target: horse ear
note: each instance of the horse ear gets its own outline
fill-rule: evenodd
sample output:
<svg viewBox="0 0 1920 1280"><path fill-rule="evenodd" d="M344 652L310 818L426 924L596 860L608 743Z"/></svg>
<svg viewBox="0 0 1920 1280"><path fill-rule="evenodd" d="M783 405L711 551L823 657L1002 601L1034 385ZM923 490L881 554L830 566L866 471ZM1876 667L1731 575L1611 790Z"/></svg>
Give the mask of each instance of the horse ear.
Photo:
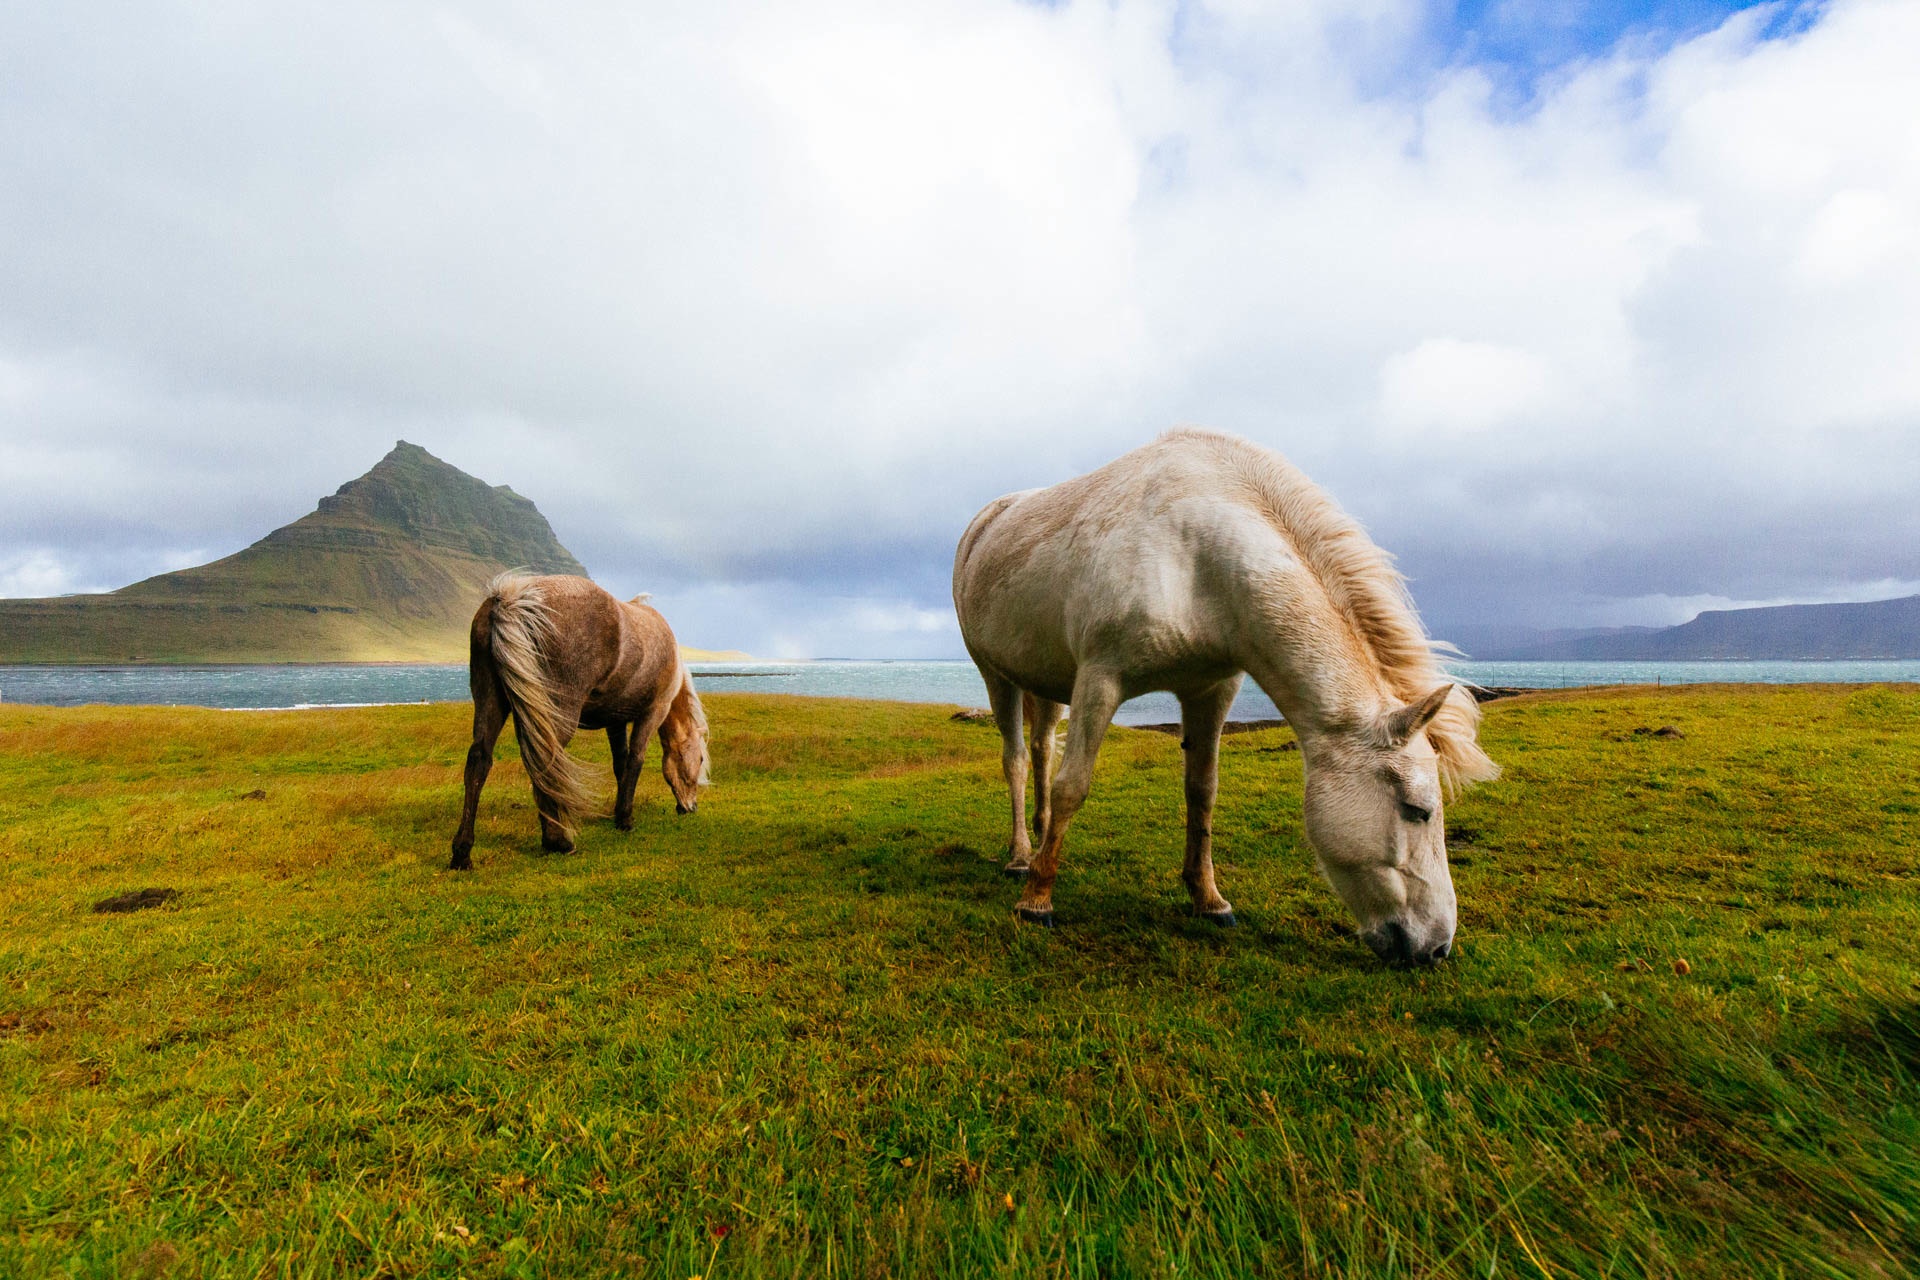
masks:
<svg viewBox="0 0 1920 1280"><path fill-rule="evenodd" d="M1395 747L1402 746L1429 723L1440 710L1455 687L1451 683L1437 687L1418 701L1404 706L1393 712L1387 717L1385 729L1389 744Z"/></svg>

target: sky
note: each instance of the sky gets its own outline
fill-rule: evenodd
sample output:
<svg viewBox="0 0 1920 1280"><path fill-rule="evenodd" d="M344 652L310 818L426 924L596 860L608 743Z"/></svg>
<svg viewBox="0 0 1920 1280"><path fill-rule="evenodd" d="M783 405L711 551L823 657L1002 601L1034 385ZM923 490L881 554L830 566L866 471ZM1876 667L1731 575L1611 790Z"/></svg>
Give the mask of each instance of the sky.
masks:
<svg viewBox="0 0 1920 1280"><path fill-rule="evenodd" d="M970 0L605 4L87 4L23 1L0 7L0 596L103 590L232 552L303 513L402 439L532 498L595 577L620 594L651 590L684 642L771 657L962 656L948 591L953 544L992 497L1081 474L1183 422L1235 432L1290 456L1398 557L1431 630L1677 623L1710 606L1893 597L1920 587L1920 4L1350 0L1052 3Z"/></svg>

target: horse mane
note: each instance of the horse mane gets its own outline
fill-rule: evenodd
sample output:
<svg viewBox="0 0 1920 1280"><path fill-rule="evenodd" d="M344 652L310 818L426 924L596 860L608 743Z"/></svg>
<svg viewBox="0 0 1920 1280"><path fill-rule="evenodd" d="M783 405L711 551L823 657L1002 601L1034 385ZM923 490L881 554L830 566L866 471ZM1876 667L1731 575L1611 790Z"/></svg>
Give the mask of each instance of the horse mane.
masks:
<svg viewBox="0 0 1920 1280"><path fill-rule="evenodd" d="M1402 575L1389 555L1333 499L1281 455L1233 435L1195 428L1176 428L1161 439L1201 442L1250 488L1267 517L1285 536L1347 628L1359 651L1371 660L1383 684L1401 703L1413 702L1445 683L1453 690L1425 730L1437 756L1440 778L1449 793L1498 776L1499 768L1476 743L1480 710L1470 691L1442 669L1435 655L1454 647L1428 638Z"/></svg>

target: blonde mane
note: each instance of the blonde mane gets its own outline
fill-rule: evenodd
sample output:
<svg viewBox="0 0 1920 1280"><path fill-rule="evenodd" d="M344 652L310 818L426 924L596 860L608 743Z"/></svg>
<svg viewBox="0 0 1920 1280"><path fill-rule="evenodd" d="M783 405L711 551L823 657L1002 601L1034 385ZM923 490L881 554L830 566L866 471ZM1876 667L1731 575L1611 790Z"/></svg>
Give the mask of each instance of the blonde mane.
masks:
<svg viewBox="0 0 1920 1280"><path fill-rule="evenodd" d="M1343 622L1357 649L1371 661L1383 685L1402 703L1415 701L1442 684L1453 683L1453 691L1425 730L1437 756L1441 780L1449 793L1498 776L1499 768L1476 744L1480 710L1468 687L1453 680L1439 665L1435 653L1452 647L1428 638L1402 576L1391 559L1329 496L1282 456L1238 437L1196 428L1178 428L1161 437L1206 443L1229 470L1240 477L1272 524L1285 536Z"/></svg>

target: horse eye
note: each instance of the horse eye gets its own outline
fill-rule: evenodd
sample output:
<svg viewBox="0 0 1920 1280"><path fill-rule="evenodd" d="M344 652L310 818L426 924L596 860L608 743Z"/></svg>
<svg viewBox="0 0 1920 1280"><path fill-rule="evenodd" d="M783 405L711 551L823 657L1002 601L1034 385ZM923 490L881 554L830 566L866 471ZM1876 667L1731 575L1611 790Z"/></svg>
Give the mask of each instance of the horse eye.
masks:
<svg viewBox="0 0 1920 1280"><path fill-rule="evenodd" d="M1405 802L1400 802L1399 807L1400 814L1405 821L1414 824L1422 824L1428 821L1431 816L1430 810Z"/></svg>

